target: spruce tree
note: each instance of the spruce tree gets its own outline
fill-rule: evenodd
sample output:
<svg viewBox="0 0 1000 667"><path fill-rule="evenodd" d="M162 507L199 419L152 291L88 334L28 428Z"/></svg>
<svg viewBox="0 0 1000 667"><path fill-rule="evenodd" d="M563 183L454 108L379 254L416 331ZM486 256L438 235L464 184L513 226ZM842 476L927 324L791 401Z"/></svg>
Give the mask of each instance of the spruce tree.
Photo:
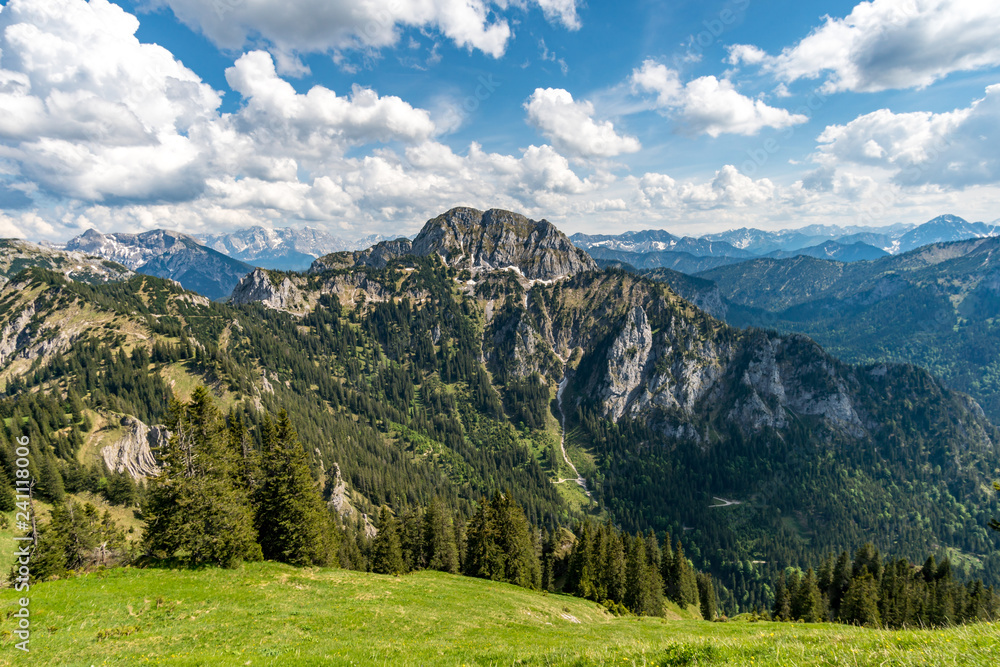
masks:
<svg viewBox="0 0 1000 667"><path fill-rule="evenodd" d="M427 568L457 574L459 565L458 554L452 518L449 512L438 500L434 498L424 513L423 520L423 543L424 555L423 559Z"/></svg>
<svg viewBox="0 0 1000 667"><path fill-rule="evenodd" d="M464 561L464 572L469 576L501 581L504 573L504 556L500 551L496 517L494 507L489 500L483 497L476 512L470 520L466 529L466 539L467 543Z"/></svg>
<svg viewBox="0 0 1000 667"><path fill-rule="evenodd" d="M858 575L852 579L850 586L844 597L841 609L840 616L842 622L858 625L877 626L880 622L880 615L878 607L879 597L878 585L873 575L867 570L867 566L863 565Z"/></svg>
<svg viewBox="0 0 1000 667"><path fill-rule="evenodd" d="M602 570L602 574L607 598L616 603L623 604L625 599L626 583L626 562L623 536L620 531L612 530L609 536L609 543Z"/></svg>
<svg viewBox="0 0 1000 667"><path fill-rule="evenodd" d="M827 594L830 606L834 616L839 612L843 598L850 585L852 576L851 565L850 559L847 551L842 551L838 557L833 570L829 589L827 590Z"/></svg>
<svg viewBox="0 0 1000 667"><path fill-rule="evenodd" d="M167 426L173 435L160 453L162 473L152 480L148 502L144 510L146 521L144 544L148 552L159 557L177 557L187 564L216 564L231 568L246 560L260 560L261 554L247 495L235 481L233 457L223 435L224 423L206 387L197 387L187 405L173 401Z"/></svg>
<svg viewBox="0 0 1000 667"><path fill-rule="evenodd" d="M799 584L792 600L792 615L795 619L813 623L822 622L826 617L821 592L819 591L817 579L813 569L809 568L805 576Z"/></svg>
<svg viewBox="0 0 1000 667"><path fill-rule="evenodd" d="M716 595L712 578L710 574L700 572L697 576L697 583L699 592L700 606L702 615L705 620L714 620L716 615Z"/></svg>
<svg viewBox="0 0 1000 667"><path fill-rule="evenodd" d="M642 616L651 604L649 597L648 569L646 563L645 540L640 536L626 538L630 544L627 555L626 568L625 605L634 613Z"/></svg>
<svg viewBox="0 0 1000 667"><path fill-rule="evenodd" d="M237 478L239 483L251 499L255 499L257 488L260 481L260 473L261 457L252 440L251 435L243 417L243 412L233 409L227 419L227 434L230 447L238 459L238 467Z"/></svg>
<svg viewBox="0 0 1000 667"><path fill-rule="evenodd" d="M596 575L594 567L596 544L595 530L589 520L585 520L577 530L578 536L570 556L566 585L566 590L577 596L598 601Z"/></svg>
<svg viewBox="0 0 1000 667"><path fill-rule="evenodd" d="M787 584L785 572L782 572L775 586L775 598L772 613L773 620L783 621L787 621L791 619L791 596Z"/></svg>
<svg viewBox="0 0 1000 667"><path fill-rule="evenodd" d="M327 565L332 562L336 551L332 523L318 487L310 473L305 453L286 411L279 412L276 428L266 416L262 426L263 453L261 469L262 473L256 496L256 525L259 542L264 558L296 565Z"/></svg>
<svg viewBox="0 0 1000 667"><path fill-rule="evenodd" d="M379 574L403 574L405 570L399 534L399 523L390 511L388 507L383 505L380 510L378 520L378 532L372 544L372 571Z"/></svg>
<svg viewBox="0 0 1000 667"><path fill-rule="evenodd" d="M4 467L0 464L0 512L8 512L13 511L16 507L16 501L14 489Z"/></svg>
<svg viewBox="0 0 1000 667"><path fill-rule="evenodd" d="M400 538L405 568L408 572L421 570L427 565L424 556L424 528L423 513L420 507L409 507L404 510L400 518Z"/></svg>
<svg viewBox="0 0 1000 667"><path fill-rule="evenodd" d="M672 600L683 607L698 604L699 600L696 577L694 570L688 562L681 543L678 538L673 551L672 565L667 585L667 596Z"/></svg>

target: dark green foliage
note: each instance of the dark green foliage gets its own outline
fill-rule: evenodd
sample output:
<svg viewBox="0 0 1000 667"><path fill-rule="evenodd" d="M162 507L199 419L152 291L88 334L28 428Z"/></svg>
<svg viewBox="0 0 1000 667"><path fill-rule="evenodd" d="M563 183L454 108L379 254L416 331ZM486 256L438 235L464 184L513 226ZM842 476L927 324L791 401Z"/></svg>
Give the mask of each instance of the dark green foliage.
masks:
<svg viewBox="0 0 1000 667"><path fill-rule="evenodd" d="M787 621L791 619L792 615L791 595L785 573L783 571L775 585L774 604L771 612L773 619L781 621Z"/></svg>
<svg viewBox="0 0 1000 667"><path fill-rule="evenodd" d="M939 563L931 556L918 568L904 559L882 561L878 551L869 543L856 550L853 562L843 552L833 565L831 556L820 572L830 572L814 578L811 570L801 579L794 569L782 574L775 584L775 599L772 615L775 620L817 620L817 609L823 607L824 617L850 624L895 628L912 627L946 626L961 623L987 621L1000 617L1000 597L978 580L962 584L953 578L951 563L947 558Z"/></svg>
<svg viewBox="0 0 1000 667"><path fill-rule="evenodd" d="M681 606L695 605L699 603L699 597L697 585L696 573L689 563L679 538L669 557L663 560L663 568L666 593L669 598Z"/></svg>
<svg viewBox="0 0 1000 667"><path fill-rule="evenodd" d="M328 565L333 561L336 550L333 527L317 485L310 474L305 453L286 412L282 410L275 425L265 416L262 429L263 452L260 473L261 480L255 491L256 505L255 523L260 547L264 558L297 565ZM255 476L246 460L237 458L236 479L252 481ZM239 425L230 430L231 437L239 437Z"/></svg>
<svg viewBox="0 0 1000 667"><path fill-rule="evenodd" d="M380 509L378 520L378 532L372 544L372 571L381 574L402 574L406 571L402 551L399 533L399 523L388 507L384 506Z"/></svg>
<svg viewBox="0 0 1000 667"><path fill-rule="evenodd" d="M206 388L198 387L187 405L174 403L168 426L173 434L160 457L163 472L151 482L149 500L143 512L146 517L145 546L149 553L162 557L174 557L192 565L210 563L232 568L244 560L259 560L261 555L247 493L237 482L235 455L227 441L225 425Z"/></svg>
<svg viewBox="0 0 1000 667"><path fill-rule="evenodd" d="M804 578L797 585L791 600L791 614L793 618L810 622L820 622L826 620L826 616L822 596L818 586L817 578L812 568L809 568Z"/></svg>
<svg viewBox="0 0 1000 667"><path fill-rule="evenodd" d="M438 570L457 574L459 566L458 551L456 542L453 519L444 506L435 499L431 503L423 514L423 564L428 569Z"/></svg>
<svg viewBox="0 0 1000 667"><path fill-rule="evenodd" d="M138 502L139 498L139 494L137 486L131 476L126 472L115 473L108 474L107 481L107 485L104 491L105 498L113 505L132 506Z"/></svg>
<svg viewBox="0 0 1000 667"><path fill-rule="evenodd" d="M1000 519L991 519L990 524L990 528L996 531L1000 532ZM994 482L993 485L995 491L1000 492L1000 482Z"/></svg>
<svg viewBox="0 0 1000 667"><path fill-rule="evenodd" d="M108 512L101 516L93 505L70 502L54 504L49 521L39 527L38 546L31 558L31 575L34 580L42 581L65 576L68 572L80 570L95 566L117 565L127 561L130 555L124 532L116 526Z"/></svg>
<svg viewBox="0 0 1000 667"><path fill-rule="evenodd" d="M464 568L466 575L511 583L530 588L539 588L541 584L541 571L529 525L521 507L508 493L495 492L491 500L483 499L477 511L470 520L467 530L467 544Z"/></svg>
<svg viewBox="0 0 1000 667"><path fill-rule="evenodd" d="M13 485L7 474L5 466L0 466L0 512L9 512L15 510L15 493Z"/></svg>
<svg viewBox="0 0 1000 667"><path fill-rule="evenodd" d="M698 573L697 578L697 583L699 594L700 607L702 616L705 620L714 620L717 612L717 605L715 589L711 575L704 573Z"/></svg>
<svg viewBox="0 0 1000 667"><path fill-rule="evenodd" d="M861 571L851 579L851 583L843 599L839 617L842 622L860 625L876 626L880 624L879 606L879 593L878 584L875 578L868 570L866 566L862 566Z"/></svg>

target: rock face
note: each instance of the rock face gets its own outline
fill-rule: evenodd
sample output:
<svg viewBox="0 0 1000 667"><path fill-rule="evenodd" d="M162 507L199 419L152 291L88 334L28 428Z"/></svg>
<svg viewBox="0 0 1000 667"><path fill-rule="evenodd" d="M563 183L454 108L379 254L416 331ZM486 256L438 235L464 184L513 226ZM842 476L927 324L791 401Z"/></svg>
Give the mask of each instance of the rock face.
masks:
<svg viewBox="0 0 1000 667"><path fill-rule="evenodd" d="M533 221L517 213L495 209L483 212L470 208L461 207L453 209L427 222L413 242L412 253L419 256L440 255L449 265L476 270L515 268L528 279L551 280L598 268L593 259L582 250L575 247L568 238L547 221Z"/></svg>
<svg viewBox="0 0 1000 667"><path fill-rule="evenodd" d="M354 519L358 513L349 500L346 482L344 481L338 464L334 462L327 474L329 478L327 485L330 495L328 506L334 509L342 519ZM367 537L372 538L377 535L377 530L366 514L360 513L364 526L364 530Z"/></svg>
<svg viewBox="0 0 1000 667"><path fill-rule="evenodd" d="M231 298L232 304L244 304L256 302L260 302L271 308L279 310L292 310L302 305L302 295L292 282L287 276L283 276L277 284L271 274L266 270L258 268L244 277L233 291Z"/></svg>
<svg viewBox="0 0 1000 667"><path fill-rule="evenodd" d="M621 331L612 344L608 354L607 384L602 396L603 404L607 414L617 421L625 411L636 389L640 386L649 360L652 343L652 332L645 311L639 306L635 306L627 318Z"/></svg>
<svg viewBox="0 0 1000 667"><path fill-rule="evenodd" d="M408 239L404 237L393 240L383 241L366 250L355 253L357 266L369 266L380 269L385 267L390 261L406 255L412 254L412 242Z"/></svg>
<svg viewBox="0 0 1000 667"><path fill-rule="evenodd" d="M30 341L26 328L36 313L35 305L31 303L14 318L7 323L0 332L0 368L4 365L18 349L23 347Z"/></svg>
<svg viewBox="0 0 1000 667"><path fill-rule="evenodd" d="M756 330L735 330L697 310L666 287L618 271L561 281L555 294L532 291L522 305L519 296L487 321L483 354L494 380L522 379L537 371L551 387L567 376L566 406L589 406L608 420L636 419L672 440L694 442L707 447L731 427L747 435L770 431L781 434L806 422L817 440L862 441L884 435L889 412L948 413L967 434L970 447L990 447L989 426L972 400L965 404L954 398L945 411L927 386L938 386L928 374L910 367L861 368L838 362L807 337Z"/></svg>
<svg viewBox="0 0 1000 667"><path fill-rule="evenodd" d="M171 434L164 427L159 425L150 427L138 419L126 415L121 418L121 425L125 430L123 437L115 443L102 449L101 454L107 467L114 472L127 472L136 481L159 475L159 468L152 450L165 446Z"/></svg>

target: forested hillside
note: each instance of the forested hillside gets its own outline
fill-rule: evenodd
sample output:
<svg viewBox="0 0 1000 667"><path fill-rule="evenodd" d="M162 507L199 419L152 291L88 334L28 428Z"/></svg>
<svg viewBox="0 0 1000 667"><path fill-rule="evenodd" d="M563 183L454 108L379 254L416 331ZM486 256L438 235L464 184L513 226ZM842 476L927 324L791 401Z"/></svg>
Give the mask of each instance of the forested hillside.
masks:
<svg viewBox="0 0 1000 667"><path fill-rule="evenodd" d="M731 611L768 607L774 600L773 583L786 566L816 565L824 555L872 541L883 553L920 562L929 554L950 555L955 569L995 581L1000 565L988 518L1000 514L990 483L999 474L996 431L968 397L945 390L931 375L913 366L850 366L833 359L807 338L733 328L699 311L663 284L615 270L600 272L545 259L527 258L557 277L531 280L512 269L446 263L435 249L425 256L403 255L380 268L364 265L320 270L308 275L256 272L252 302L239 305L212 303L163 280L139 275L121 283L90 287L41 268L22 271L0 293L0 381L4 439L29 435L42 499L89 491L130 502L147 482L105 469L109 455L143 448L124 432L124 416L170 427L170 400L189 401L200 383L208 386L223 414L240 413L254 434L267 417L285 409L302 445L307 465L346 523L375 526L383 504L399 517L436 503L463 521L472 521L485 499L505 490L529 523L553 535L569 527L576 543L583 518L615 524L629 534L655 532L658 549L668 533L697 568L714 573L722 603ZM571 465L586 479L586 494Z"/></svg>
<svg viewBox="0 0 1000 667"><path fill-rule="evenodd" d="M737 326L762 326L803 333L817 340L836 356L858 364L884 361L907 362L926 368L951 387L973 395L994 422L1000 421L1000 345L996 320L1000 313L1000 239L990 238L927 246L909 253L872 262L845 264L801 257L787 260L757 260L701 273L700 277L713 281L728 305L726 320Z"/></svg>

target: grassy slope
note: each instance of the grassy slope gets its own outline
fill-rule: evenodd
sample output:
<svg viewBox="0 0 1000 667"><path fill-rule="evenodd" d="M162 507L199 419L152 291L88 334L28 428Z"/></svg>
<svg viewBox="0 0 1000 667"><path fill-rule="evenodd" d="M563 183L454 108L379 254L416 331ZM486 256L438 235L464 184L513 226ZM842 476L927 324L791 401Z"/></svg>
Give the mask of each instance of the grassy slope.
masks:
<svg viewBox="0 0 1000 667"><path fill-rule="evenodd" d="M118 570L39 585L31 591L34 633L31 665L312 665L316 664L395 665L594 665L993 665L1000 640L1000 626L983 625L944 631L883 632L849 627L737 622L721 623L611 617L594 604L568 597L535 593L507 585L428 572L397 578L334 570L301 570L273 564L254 564L235 571ZM23 664L23 656L11 648L10 621L4 620L0 665ZM0 610L11 610L16 594L8 589L0 592Z"/></svg>

